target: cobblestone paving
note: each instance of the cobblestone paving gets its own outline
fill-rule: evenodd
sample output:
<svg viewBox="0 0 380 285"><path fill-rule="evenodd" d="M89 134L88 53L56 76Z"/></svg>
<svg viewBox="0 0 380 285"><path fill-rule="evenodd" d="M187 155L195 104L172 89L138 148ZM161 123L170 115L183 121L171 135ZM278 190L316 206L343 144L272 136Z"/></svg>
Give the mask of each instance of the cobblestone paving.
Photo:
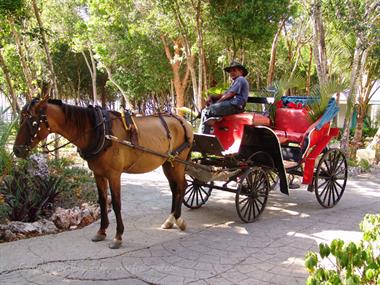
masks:
<svg viewBox="0 0 380 285"><path fill-rule="evenodd" d="M278 190L271 193L267 207L259 221L252 224L242 224L236 213L233 194L215 191L205 206L196 210L190 210L183 206L183 216L189 227L184 233L177 229L161 230L160 225L168 215L171 203L171 193L161 170L144 175L123 175L123 216L126 227L123 247L118 250L109 250L108 245L115 231L115 222L112 213L108 239L99 243L93 243L89 240L98 228L98 222L83 229L8 243L0 244L0 284L166 284L304 284L307 277L303 264L303 258L308 250L317 250L319 242L326 242L338 237L347 240L356 240L360 238L358 225L365 213L378 213L380 208L380 169L375 169L373 173L350 179L343 198L334 209L322 209L316 200L314 194L302 189L291 190L290 196L281 195Z"/></svg>

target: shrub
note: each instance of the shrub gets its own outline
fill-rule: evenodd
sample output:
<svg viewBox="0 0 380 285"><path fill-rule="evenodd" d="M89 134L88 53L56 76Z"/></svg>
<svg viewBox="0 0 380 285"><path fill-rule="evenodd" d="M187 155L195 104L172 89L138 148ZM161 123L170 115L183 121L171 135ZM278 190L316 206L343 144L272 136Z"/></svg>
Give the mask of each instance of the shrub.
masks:
<svg viewBox="0 0 380 285"><path fill-rule="evenodd" d="M62 178L54 176L49 176L46 178L39 176L29 176L25 168L13 170L11 174L6 176L3 182L0 186L0 194L4 197L4 201L8 207L7 211L10 220L28 222L33 222L37 220L47 206L53 203L58 195L63 189Z"/></svg>
<svg viewBox="0 0 380 285"><path fill-rule="evenodd" d="M363 233L363 239L358 243L351 242L347 243L339 239L333 240L330 245L323 243L319 244L319 255L321 259L319 259L318 254L314 252L308 252L305 258L305 265L309 273L307 281L307 285L328 284L332 284L336 285L343 284L380 284L380 214L375 215L367 214L359 227ZM325 268L323 261L329 261L332 266L332 269Z"/></svg>
<svg viewBox="0 0 380 285"><path fill-rule="evenodd" d="M367 160L365 159L361 159L359 162L359 166L366 172L368 172L369 171L371 167L371 163Z"/></svg>

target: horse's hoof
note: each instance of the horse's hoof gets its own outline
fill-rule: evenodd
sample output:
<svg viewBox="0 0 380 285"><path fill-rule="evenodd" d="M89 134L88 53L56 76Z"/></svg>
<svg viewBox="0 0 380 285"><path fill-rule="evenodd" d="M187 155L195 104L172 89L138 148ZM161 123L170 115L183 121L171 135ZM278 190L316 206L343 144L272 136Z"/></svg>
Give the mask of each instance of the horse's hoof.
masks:
<svg viewBox="0 0 380 285"><path fill-rule="evenodd" d="M163 222L165 223L161 225L161 228L164 229L169 229L173 228L174 223L170 221L166 220L168 221Z"/></svg>
<svg viewBox="0 0 380 285"><path fill-rule="evenodd" d="M102 234L97 234L91 239L93 242L97 242L105 240L106 236L104 233L104 235Z"/></svg>
<svg viewBox="0 0 380 285"><path fill-rule="evenodd" d="M114 239L113 240L109 245L109 248L112 249L116 249L120 248L122 244L122 240Z"/></svg>
<svg viewBox="0 0 380 285"><path fill-rule="evenodd" d="M179 229L183 231L186 229L186 222L181 218L176 219L176 222L175 222Z"/></svg>
<svg viewBox="0 0 380 285"><path fill-rule="evenodd" d="M174 216L171 214L161 226L162 229L171 229L173 227L175 220Z"/></svg>

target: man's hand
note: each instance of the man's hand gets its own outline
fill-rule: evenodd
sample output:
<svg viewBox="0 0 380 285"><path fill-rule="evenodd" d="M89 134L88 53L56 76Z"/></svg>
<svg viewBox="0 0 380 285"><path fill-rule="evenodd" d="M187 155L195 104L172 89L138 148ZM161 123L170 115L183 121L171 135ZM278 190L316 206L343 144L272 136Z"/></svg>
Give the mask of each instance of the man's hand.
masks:
<svg viewBox="0 0 380 285"><path fill-rule="evenodd" d="M228 93L223 94L218 101L218 102L222 102L230 99L234 97L235 95L236 94L232 92L228 92Z"/></svg>

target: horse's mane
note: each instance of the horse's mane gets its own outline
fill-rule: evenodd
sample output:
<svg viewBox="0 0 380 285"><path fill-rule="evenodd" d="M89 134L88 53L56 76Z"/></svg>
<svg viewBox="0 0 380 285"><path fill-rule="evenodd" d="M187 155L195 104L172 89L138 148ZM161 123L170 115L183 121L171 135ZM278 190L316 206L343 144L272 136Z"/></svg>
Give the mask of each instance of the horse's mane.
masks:
<svg viewBox="0 0 380 285"><path fill-rule="evenodd" d="M78 134L83 133L86 129L91 128L93 123L96 121L94 108L86 107L81 107L64 103L60 100L56 100L52 99L48 103L60 106L65 115L65 123L72 126L76 129ZM86 125L90 122L90 126Z"/></svg>

